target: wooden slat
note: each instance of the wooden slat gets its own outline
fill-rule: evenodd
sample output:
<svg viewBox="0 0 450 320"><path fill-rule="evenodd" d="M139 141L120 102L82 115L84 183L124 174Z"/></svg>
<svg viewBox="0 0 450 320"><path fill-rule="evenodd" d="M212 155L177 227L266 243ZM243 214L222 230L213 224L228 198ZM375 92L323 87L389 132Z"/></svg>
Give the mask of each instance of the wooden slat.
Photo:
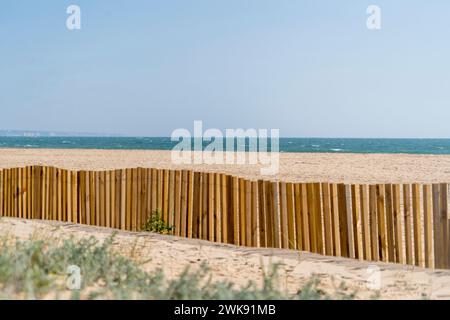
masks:
<svg viewBox="0 0 450 320"><path fill-rule="evenodd" d="M404 212L405 237L406 259L406 263L410 265L414 265L414 259L413 252L414 248L412 238L413 240L412 229L412 223L413 219L412 219L411 196L411 185L407 184L403 184L403 192L404 202L403 201Z"/></svg>
<svg viewBox="0 0 450 320"><path fill-rule="evenodd" d="M58 168L57 171L57 180L58 200L57 198L58 204L57 203L58 208L58 221L63 221L63 195L62 197L63 191L63 174L62 170ZM36 187L36 195L35 199L36 199L35 213L36 215L39 210L40 204L39 196L38 195L39 191L37 186L38 184L39 171L40 171L38 167L36 167L35 175Z"/></svg>
<svg viewBox="0 0 450 320"><path fill-rule="evenodd" d="M139 185L138 169L133 167L132 172L132 189L131 208L132 212L131 223L131 230L136 231L138 226L138 215L139 213L138 202L140 190L138 189ZM166 223L167 221L167 215L163 215L163 219Z"/></svg>
<svg viewBox="0 0 450 320"><path fill-rule="evenodd" d="M414 247L415 265L425 267L424 252L423 243L422 234L423 236L422 229L421 207L420 204L420 189L419 185L415 183L412 186L413 213L414 235Z"/></svg>
<svg viewBox="0 0 450 320"><path fill-rule="evenodd" d="M361 185L360 190L361 207L360 212L361 210L362 228L363 232L364 252L364 259L368 260L372 260L371 241L370 219L369 200L369 189L367 185Z"/></svg>
<svg viewBox="0 0 450 320"><path fill-rule="evenodd" d="M334 183L330 185L331 204L332 216L332 227L333 249L333 256L341 256L341 247L340 232L341 234L340 228L339 205L338 188L337 184Z"/></svg>
<svg viewBox="0 0 450 320"><path fill-rule="evenodd" d="M61 193L62 201L62 219L63 221L67 221L67 170L62 169L64 170L61 170L62 180L61 178L62 186L62 195ZM40 208L41 208L40 212L42 212L42 202L43 200L41 188L40 191L41 197L40 204ZM42 171L41 169L41 173L42 175ZM39 185L42 186L42 184Z"/></svg>
<svg viewBox="0 0 450 320"><path fill-rule="evenodd" d="M110 224L112 228L118 228L117 225L117 214L116 214L118 206L117 207L116 197L117 193L116 192L116 181L117 179L116 174L116 170L112 170L111 172L110 170L109 182L109 186L110 192L109 190L110 198Z"/></svg>
<svg viewBox="0 0 450 320"><path fill-rule="evenodd" d="M188 238L192 238L193 233L194 213L193 214L194 206L194 198L193 200L194 194L194 175L192 171L190 171L189 170L187 180L188 178L188 188L187 193L188 191L187 200L187 236Z"/></svg>
<svg viewBox="0 0 450 320"><path fill-rule="evenodd" d="M201 236L201 174L198 172L194 172L193 189L193 216L192 237L195 238L200 238Z"/></svg>
<svg viewBox="0 0 450 320"><path fill-rule="evenodd" d="M84 224L88 224L86 223L85 202L85 196L86 192L85 183L85 173L84 171L80 171L78 172L78 176L79 182L78 180L79 188L78 198L79 218L79 223ZM52 214L53 210L53 209L51 201L50 202L50 211ZM50 200L52 197L52 192L50 194ZM51 178L50 176L50 180L51 182ZM52 173L52 171L49 172ZM52 187L51 190L52 191Z"/></svg>
<svg viewBox="0 0 450 320"><path fill-rule="evenodd" d="M395 257L396 257L395 261L398 263L404 264L406 261L404 252L404 248L405 244L403 238L404 233L403 232L402 225L403 219L403 215L401 211L400 196L400 185L395 184L392 186L393 196L393 212L394 220L395 242L396 247L395 250Z"/></svg>
<svg viewBox="0 0 450 320"><path fill-rule="evenodd" d="M301 183L300 189L301 193L301 205L303 233L303 247L305 251L312 251L311 242L309 223L309 208L308 203L307 184L305 183Z"/></svg>
<svg viewBox="0 0 450 320"><path fill-rule="evenodd" d="M286 184L285 182L281 182L279 183L280 189L280 216L281 232L280 230L281 236L281 244L282 248L289 248L289 244L288 221L288 214L286 190Z"/></svg>
<svg viewBox="0 0 450 320"><path fill-rule="evenodd" d="M239 222L240 218L239 209L240 208L239 203L239 179L236 177L232 177L232 192L233 198L232 196L233 206L233 217L232 221L233 235L233 244L238 245L240 244L240 236L239 231L240 233Z"/></svg>
<svg viewBox="0 0 450 320"><path fill-rule="evenodd" d="M154 211L158 209L158 201L157 203L158 190L157 185L158 187L158 173L156 169L151 169L151 210L153 215ZM180 186L181 188L181 183Z"/></svg>
<svg viewBox="0 0 450 320"><path fill-rule="evenodd" d="M169 192L168 219L168 225L170 226L174 226L174 222L175 204L175 171L173 170L169 170ZM188 237L192 237L192 231L190 235L188 232ZM144 188L145 190L145 185Z"/></svg>
<svg viewBox="0 0 450 320"><path fill-rule="evenodd" d="M97 185L98 186L99 185L98 180L98 173L91 171L89 175L90 195L90 202L89 200L90 208L90 217L89 217L91 226L92 225L99 225L100 221L99 210L100 212L99 207L97 199L99 193Z"/></svg>
<svg viewBox="0 0 450 320"><path fill-rule="evenodd" d="M303 218L302 205L301 200L302 202L301 193L301 184L297 183L294 184L295 217L295 225L297 244L297 250L304 250L303 227L303 223L302 225Z"/></svg>
<svg viewBox="0 0 450 320"><path fill-rule="evenodd" d="M169 196L169 170L164 169L163 172L163 209L162 207L163 213L163 218L166 223L168 222L168 218L169 214L168 210ZM190 177L186 178L189 179L189 178Z"/></svg>
<svg viewBox="0 0 450 320"><path fill-rule="evenodd" d="M325 248L325 255L333 255L333 222L331 202L330 191L330 187L328 183L322 183L322 195L324 226Z"/></svg>
<svg viewBox="0 0 450 320"><path fill-rule="evenodd" d="M273 201L272 188L272 183L269 181L264 181L265 186L266 198L266 203L265 201L266 209L266 246L270 248L274 247L275 240L274 215Z"/></svg>
<svg viewBox="0 0 450 320"><path fill-rule="evenodd" d="M314 184L312 183L307 183L307 208L309 224L311 252L318 253L317 232L316 220L315 215L316 215L315 211L315 207L314 203L315 199L314 194Z"/></svg>
<svg viewBox="0 0 450 320"><path fill-rule="evenodd" d="M4 209L4 174L4 170L2 169L0 169L0 216L5 216Z"/></svg>
<svg viewBox="0 0 450 320"><path fill-rule="evenodd" d="M215 226L216 242L222 242L222 198L221 187L222 183L221 174L217 173L215 175L215 218L216 224Z"/></svg>
<svg viewBox="0 0 450 320"><path fill-rule="evenodd" d="M127 205L126 201L127 195L127 174L125 169L121 169L123 170L120 170L120 227L122 230L126 230L127 221L126 217L127 211Z"/></svg>
<svg viewBox="0 0 450 320"><path fill-rule="evenodd" d="M388 255L388 262L395 262L395 241L394 218L393 209L392 188L392 184L385 184L385 197L386 219L387 233Z"/></svg>
<svg viewBox="0 0 450 320"><path fill-rule="evenodd" d="M105 218L105 226L107 227L111 227L111 173L110 171L106 171L102 174L104 174L104 200L105 204L104 206L105 214L104 212Z"/></svg>
<svg viewBox="0 0 450 320"><path fill-rule="evenodd" d="M215 211L214 213L215 205L215 195L214 188L215 184L214 173L209 173L208 176L208 240L211 241L215 241Z"/></svg>
<svg viewBox="0 0 450 320"><path fill-rule="evenodd" d="M275 248L281 248L282 246L281 233L281 217L280 196L279 183L277 182L272 182L271 184L272 198L273 211L274 235L274 242L273 244Z"/></svg>
<svg viewBox="0 0 450 320"><path fill-rule="evenodd" d="M185 169L182 172L182 178L181 183L182 181L181 192L181 214L180 221L181 219L180 228L180 234L182 237L186 237L187 233L187 215L188 187L188 173Z"/></svg>
<svg viewBox="0 0 450 320"><path fill-rule="evenodd" d="M350 250L348 241L349 239L348 228L349 224L348 223L347 204L347 200L346 185L341 183L342 184L338 184L338 191L339 213L339 225L340 237L341 255L345 257L350 257Z"/></svg>
<svg viewBox="0 0 450 320"><path fill-rule="evenodd" d="M104 204L104 172L97 171L96 173L95 171L95 199L96 205L95 207L96 225L101 226L105 226Z"/></svg>
<svg viewBox="0 0 450 320"><path fill-rule="evenodd" d="M208 240L208 225L209 227L208 220L208 173L202 173L202 193L201 210L202 214L201 221L202 229L201 227L202 239Z"/></svg>
<svg viewBox="0 0 450 320"><path fill-rule="evenodd" d="M440 205L439 203L440 209L440 223L442 239L442 245L443 255L442 267L447 269L450 268L449 257L450 259L449 246L449 242L448 219L448 183L441 183L440 186Z"/></svg>
<svg viewBox="0 0 450 320"><path fill-rule="evenodd" d="M157 172L157 207L160 211L162 215L163 220L164 218L164 188L163 182L164 180L164 170L160 169L158 169Z"/></svg>
<svg viewBox="0 0 450 320"><path fill-rule="evenodd" d="M227 177L224 173L221 176L221 189L222 211L222 240L224 243L228 243L229 236L228 215L228 203L229 195L228 197L229 191L229 186Z"/></svg>
<svg viewBox="0 0 450 320"><path fill-rule="evenodd" d="M126 216L125 230L131 230L132 222L131 223L132 217L132 181L132 169L126 169L126 180L125 178L126 184L126 209L125 218Z"/></svg>
<svg viewBox="0 0 450 320"><path fill-rule="evenodd" d="M423 185L423 201L424 223L424 227L425 249L425 266L428 268L434 268L433 240L433 230L432 219L433 213L432 202L432 190L431 185ZM401 261L397 261L401 263Z"/></svg>
<svg viewBox="0 0 450 320"><path fill-rule="evenodd" d="M17 187L18 193L18 209L17 216L21 218L23 218L22 198L23 194L22 189L23 189L22 182L22 168L18 168L18 173L17 171L18 179ZM49 219L45 216L42 218L47 219ZM47 190L47 188L43 189L46 190Z"/></svg>
<svg viewBox="0 0 450 320"><path fill-rule="evenodd" d="M181 199L182 175L181 171L177 170L175 173L175 204L174 211L175 209L174 218L174 234L178 236L182 235L181 234Z"/></svg>
<svg viewBox="0 0 450 320"><path fill-rule="evenodd" d="M353 224L355 247L355 257L361 260L365 259L364 258L364 249L363 230L362 215L361 210L360 185L351 185L352 199L353 220Z"/></svg>
<svg viewBox="0 0 450 320"><path fill-rule="evenodd" d="M78 193L78 187L79 189L78 180L79 182L78 174L80 174L76 171L71 171L72 177L72 181L71 179L72 187L72 220L75 224L80 222L79 217ZM50 180L47 180L47 186L49 181ZM50 197L46 198L49 199L49 198Z"/></svg>
<svg viewBox="0 0 450 320"><path fill-rule="evenodd" d="M252 215L251 213L252 219L252 224L251 222L252 228L252 246L255 247L260 247L260 231L259 210L259 185L257 181L252 181L251 183L252 187L252 191L251 195L252 201L251 200L252 206Z"/></svg>
<svg viewBox="0 0 450 320"><path fill-rule="evenodd" d="M379 261L380 259L379 241L378 232L378 228L377 205L377 189L376 185L369 185L369 200L370 222L371 237L372 259L375 261Z"/></svg>
<svg viewBox="0 0 450 320"><path fill-rule="evenodd" d="M295 202L294 187L293 183L287 183L286 186L286 191L287 213L288 232L289 244L289 249L297 249L297 241L296 236L297 238L296 229L296 225L295 221L296 217L295 208Z"/></svg>
<svg viewBox="0 0 450 320"><path fill-rule="evenodd" d="M386 212L385 205L385 186L382 184L376 184L377 196L377 206L378 226L378 230L380 242L381 260L385 262L389 261L389 256L387 236Z"/></svg>
<svg viewBox="0 0 450 320"><path fill-rule="evenodd" d="M347 216L347 241L348 245L349 255L350 258L354 258L356 257L355 240L355 233L353 219L354 215L353 214L352 201L352 197L351 186L347 184L345 186L346 214Z"/></svg>
<svg viewBox="0 0 450 320"><path fill-rule="evenodd" d="M246 197L245 184L245 180L241 178L239 180L239 208L240 216L239 214L240 219L239 223L240 229L240 245L246 246Z"/></svg>

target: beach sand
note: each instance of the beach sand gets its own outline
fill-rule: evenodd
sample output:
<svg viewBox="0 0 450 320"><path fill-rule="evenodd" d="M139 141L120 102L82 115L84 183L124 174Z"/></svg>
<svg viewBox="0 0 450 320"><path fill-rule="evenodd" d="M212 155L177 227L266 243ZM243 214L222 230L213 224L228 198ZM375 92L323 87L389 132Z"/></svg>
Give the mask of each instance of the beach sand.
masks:
<svg viewBox="0 0 450 320"><path fill-rule="evenodd" d="M215 280L229 280L239 284L245 284L248 280L261 281L261 264L266 265L271 261L284 263L281 272L283 284L288 291L294 292L307 282L314 273L321 281L321 288L331 295L342 281L348 288L347 292L357 291L360 298L371 298L377 292L367 288L368 267L375 265L382 269L382 288L380 292L381 298L390 299L422 298L421 297L450 299L450 271L435 271L392 264L366 262L286 250L246 248L175 237L140 233L120 232L116 244L120 250L130 255L130 250L138 250L132 254L143 258L151 257L152 261L145 266L149 269L163 267L169 277L176 277L187 265L197 269L202 261L206 261L210 266ZM280 171L278 175L261 177L259 165L172 165L170 151L105 150L15 149L0 149L0 167L5 168L33 165L48 165L69 169L99 170L138 167L169 168L228 173L243 177L259 179L312 182L377 183L421 183L450 182L450 156L442 155L370 154L292 153L280 153ZM112 230L79 225L1 218L0 235L7 233L24 238L37 233L42 236L60 238L72 235L79 237L92 235L101 239L111 234Z"/></svg>
<svg viewBox="0 0 450 320"><path fill-rule="evenodd" d="M278 276L280 289L294 294L314 276L320 281L318 287L326 293L335 297L339 287L339 292L347 294L355 293L358 299L378 298L385 299L450 299L450 271L435 271L386 263L367 262L342 258L321 256L316 254L278 249L260 249L221 244L216 244L201 240L189 239L150 233L117 231L112 249L139 262L148 261L142 265L145 270L151 271L161 267L169 279L177 277L187 266L192 270L197 270L202 262L206 263L211 271L212 281L229 281L239 286L246 285L250 280L261 286L263 270L272 263L280 264ZM85 226L68 223L34 220L5 218L0 218L0 235L14 237L24 240L28 239L58 241L72 237L76 239L92 237L102 240L110 236L115 231L107 228ZM380 290L375 289L370 286L377 282L370 282L370 271L379 268L380 274Z"/></svg>
<svg viewBox="0 0 450 320"><path fill-rule="evenodd" d="M356 183L408 183L415 182L419 183L450 182L450 155L420 155L398 154L357 154L335 153L280 153L280 163L279 174L272 176L260 176L260 165L206 165L178 165L172 164L170 151L137 150L97 150L75 149L0 149L0 167L5 168L29 165L50 165L68 169L100 170L105 169L118 169L134 167L172 168L179 169L192 169L200 171L219 172L232 174L247 178L262 178L270 180L284 180L294 182L333 182Z"/></svg>

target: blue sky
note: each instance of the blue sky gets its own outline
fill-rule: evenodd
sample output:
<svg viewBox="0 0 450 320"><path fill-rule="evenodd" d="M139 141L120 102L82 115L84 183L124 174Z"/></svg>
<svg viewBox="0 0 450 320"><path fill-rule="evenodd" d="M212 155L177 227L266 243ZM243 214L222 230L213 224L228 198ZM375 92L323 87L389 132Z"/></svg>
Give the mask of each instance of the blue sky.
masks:
<svg viewBox="0 0 450 320"><path fill-rule="evenodd" d="M312 0L226 0L108 1L104 0L40 1L2 0L0 6L0 129L19 129L65 131L106 132L132 135L169 136L174 129L182 127L192 130L193 120L203 120L205 128L279 128L281 136L318 137L450 137L450 43L448 39L450 28L450 1ZM66 7L71 4L80 5L82 13L82 30L66 30ZM381 7L382 30L372 32L366 28L366 9L371 3Z"/></svg>

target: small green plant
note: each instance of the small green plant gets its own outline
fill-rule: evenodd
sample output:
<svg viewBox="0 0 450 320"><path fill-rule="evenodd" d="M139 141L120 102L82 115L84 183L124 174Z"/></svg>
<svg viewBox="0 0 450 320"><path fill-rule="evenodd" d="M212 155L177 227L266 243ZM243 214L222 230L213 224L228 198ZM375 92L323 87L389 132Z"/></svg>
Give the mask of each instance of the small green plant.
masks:
<svg viewBox="0 0 450 320"><path fill-rule="evenodd" d="M173 226L169 226L162 218L162 217L161 213L159 209L153 211L151 215L143 226L142 231L154 232L162 234L172 234L174 229L174 227Z"/></svg>

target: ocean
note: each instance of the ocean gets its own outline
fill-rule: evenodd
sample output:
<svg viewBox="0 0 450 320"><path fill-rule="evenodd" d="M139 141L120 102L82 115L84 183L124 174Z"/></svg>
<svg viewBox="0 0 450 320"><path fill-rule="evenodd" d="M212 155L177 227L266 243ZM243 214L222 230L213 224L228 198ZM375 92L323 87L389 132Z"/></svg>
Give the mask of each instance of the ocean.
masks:
<svg viewBox="0 0 450 320"><path fill-rule="evenodd" d="M280 138L279 148L281 152L320 152L343 153L397 153L420 154L450 154L450 139L367 139L357 138L353 139L349 138ZM0 148L40 148L63 149L73 149L77 148L88 149L121 149L144 150L171 150L177 143L170 140L170 137L0 137ZM211 142L204 142L204 147ZM245 141L247 146L249 141Z"/></svg>

